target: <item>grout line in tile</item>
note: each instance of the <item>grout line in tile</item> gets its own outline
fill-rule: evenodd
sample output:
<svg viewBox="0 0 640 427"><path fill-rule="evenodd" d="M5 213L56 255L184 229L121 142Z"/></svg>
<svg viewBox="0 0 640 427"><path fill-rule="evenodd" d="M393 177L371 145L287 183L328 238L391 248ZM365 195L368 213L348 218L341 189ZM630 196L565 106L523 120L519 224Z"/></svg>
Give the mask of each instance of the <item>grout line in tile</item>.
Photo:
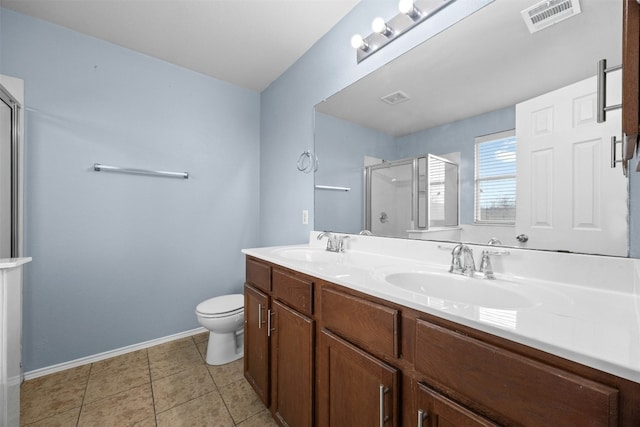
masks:
<svg viewBox="0 0 640 427"><path fill-rule="evenodd" d="M154 395L154 391L153 382L151 375L151 364L148 351L146 351L147 367L147 372L149 377L149 381L151 392L152 402L153 406L153 410L154 422L157 427L157 417L156 404L156 400Z"/></svg>
<svg viewBox="0 0 640 427"><path fill-rule="evenodd" d="M78 417L76 421L76 427L80 426L79 425L79 423L84 407L84 402L85 400L91 374L92 371L95 363L91 363L89 369L87 376L81 403L80 405L80 409L78 413Z"/></svg>
<svg viewBox="0 0 640 427"><path fill-rule="evenodd" d="M214 377L211 371L207 368L208 375L209 375L213 382L214 386L219 394L222 402L233 424L233 427L237 427L238 423L236 423L236 421L233 417L229 408L227 405L227 403L224 398L220 389L220 388L216 382Z"/></svg>

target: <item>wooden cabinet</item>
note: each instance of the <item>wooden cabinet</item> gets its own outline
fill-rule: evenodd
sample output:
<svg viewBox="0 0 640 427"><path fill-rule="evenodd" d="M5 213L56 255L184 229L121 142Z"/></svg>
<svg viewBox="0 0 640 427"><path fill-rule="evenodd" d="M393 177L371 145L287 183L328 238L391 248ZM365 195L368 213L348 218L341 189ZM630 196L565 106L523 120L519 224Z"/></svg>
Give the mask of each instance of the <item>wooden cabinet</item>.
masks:
<svg viewBox="0 0 640 427"><path fill-rule="evenodd" d="M253 259L248 257L245 290L245 376L265 405L269 407L275 420L282 426L312 426L314 421L315 322L311 316L313 312L313 282L306 277Z"/></svg>
<svg viewBox="0 0 640 427"><path fill-rule="evenodd" d="M244 332L245 346L244 367L245 377L249 382L263 403L268 406L270 402L269 371L270 362L269 341L266 319L270 309L268 296L262 292L248 285L245 285L244 297L245 305L245 321Z"/></svg>
<svg viewBox="0 0 640 427"><path fill-rule="evenodd" d="M269 407L278 424L291 427L414 426L440 427L495 426L640 426L640 384L432 315L396 304L274 265L248 258L245 296L245 375L260 397Z"/></svg>
<svg viewBox="0 0 640 427"><path fill-rule="evenodd" d="M345 427L398 426L399 371L348 342L326 330L321 330L318 351L319 368L318 373L318 426Z"/></svg>
<svg viewBox="0 0 640 427"><path fill-rule="evenodd" d="M314 383L313 379L314 357L314 323L312 319L290 308L274 299L272 309L272 330L271 334L272 362L271 368L272 382L272 411L275 417L282 425L295 426L313 426Z"/></svg>

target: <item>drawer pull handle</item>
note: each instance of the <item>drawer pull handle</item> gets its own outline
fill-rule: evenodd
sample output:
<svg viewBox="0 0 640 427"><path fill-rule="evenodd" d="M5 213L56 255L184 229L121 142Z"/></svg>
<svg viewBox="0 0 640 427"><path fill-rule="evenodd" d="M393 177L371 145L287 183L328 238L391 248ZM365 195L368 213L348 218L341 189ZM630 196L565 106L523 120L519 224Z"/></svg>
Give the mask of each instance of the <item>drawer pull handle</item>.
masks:
<svg viewBox="0 0 640 427"><path fill-rule="evenodd" d="M423 427L424 425L424 421L428 419L428 412L423 411L421 408L419 411L418 409L418 421L417 426L419 427Z"/></svg>
<svg viewBox="0 0 640 427"><path fill-rule="evenodd" d="M274 314L271 310L272 309L269 309L267 315L267 336L270 337L272 331L276 331L274 330L276 329L271 327L272 323L271 319Z"/></svg>
<svg viewBox="0 0 640 427"><path fill-rule="evenodd" d="M389 388L385 387L382 383L379 387L379 410L380 412L379 417L380 423L380 427L384 427L384 423L389 420L389 416L385 416L384 403L384 395L389 392Z"/></svg>

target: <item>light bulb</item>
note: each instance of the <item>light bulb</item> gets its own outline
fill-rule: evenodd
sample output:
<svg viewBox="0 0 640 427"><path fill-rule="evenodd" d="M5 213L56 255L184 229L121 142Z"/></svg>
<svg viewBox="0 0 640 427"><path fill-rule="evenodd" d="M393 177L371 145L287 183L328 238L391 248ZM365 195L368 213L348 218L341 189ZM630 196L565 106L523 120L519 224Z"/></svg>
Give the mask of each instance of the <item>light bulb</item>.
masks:
<svg viewBox="0 0 640 427"><path fill-rule="evenodd" d="M412 13L414 9L414 4L413 0L400 0L398 6L399 11L404 14L408 15Z"/></svg>
<svg viewBox="0 0 640 427"><path fill-rule="evenodd" d="M371 25L373 31L380 34L387 35L390 33L390 30L383 18L379 17L378 17L373 20L372 25L372 27Z"/></svg>
<svg viewBox="0 0 640 427"><path fill-rule="evenodd" d="M356 34L352 36L351 41L351 46L355 49L361 49L366 51L368 48L368 46L360 34Z"/></svg>

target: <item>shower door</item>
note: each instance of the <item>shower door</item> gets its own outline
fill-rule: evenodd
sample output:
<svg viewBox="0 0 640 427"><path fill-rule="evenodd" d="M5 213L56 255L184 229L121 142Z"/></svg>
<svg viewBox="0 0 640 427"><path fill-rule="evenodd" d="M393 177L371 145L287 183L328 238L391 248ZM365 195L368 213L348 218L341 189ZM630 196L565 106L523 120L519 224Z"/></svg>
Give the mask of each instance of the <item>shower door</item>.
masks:
<svg viewBox="0 0 640 427"><path fill-rule="evenodd" d="M413 174L414 165L412 159L393 162L386 162L376 165L367 167L365 201L365 227L376 236L401 237L406 236L408 230L413 228L412 219L414 185Z"/></svg>
<svg viewBox="0 0 640 427"><path fill-rule="evenodd" d="M18 204L17 171L18 118L19 104L0 84L0 258L8 258L18 256L17 239L17 210Z"/></svg>
<svg viewBox="0 0 640 427"><path fill-rule="evenodd" d="M437 228L454 227L458 225L459 214L458 209L459 202L458 189L458 164L443 158L429 154L414 158L382 163L366 167L365 216L365 228L377 236L398 237L408 237L410 232L421 231Z"/></svg>

